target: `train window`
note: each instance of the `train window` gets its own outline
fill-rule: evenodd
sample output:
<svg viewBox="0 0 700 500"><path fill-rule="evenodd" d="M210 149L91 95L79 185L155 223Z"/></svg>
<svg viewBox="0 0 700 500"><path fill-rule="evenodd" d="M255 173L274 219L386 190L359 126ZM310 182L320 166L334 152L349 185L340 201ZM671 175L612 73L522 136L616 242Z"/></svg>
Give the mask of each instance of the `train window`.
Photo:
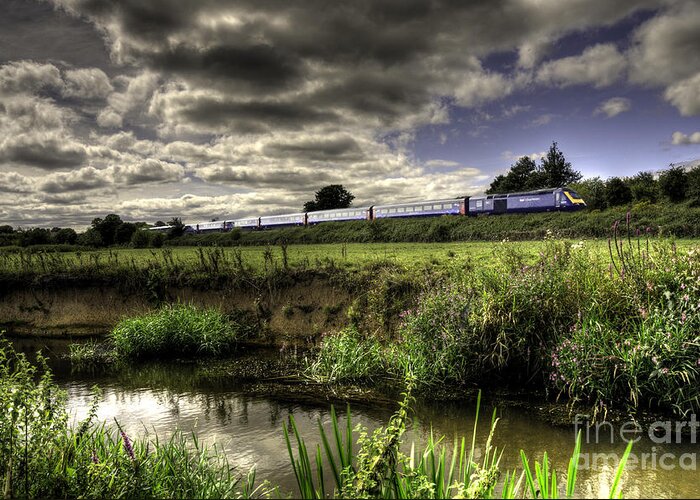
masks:
<svg viewBox="0 0 700 500"><path fill-rule="evenodd" d="M476 208L479 209L483 209L483 200L477 200L476 203Z"/></svg>
<svg viewBox="0 0 700 500"><path fill-rule="evenodd" d="M396 209L395 208L391 208L390 210L389 208L389 213L396 213Z"/></svg>
<svg viewBox="0 0 700 500"><path fill-rule="evenodd" d="M406 212L412 212L414 211L414 207L407 207L405 208Z"/></svg>
<svg viewBox="0 0 700 500"><path fill-rule="evenodd" d="M432 209L431 205L424 205L423 208L423 210L430 210Z"/></svg>
<svg viewBox="0 0 700 500"><path fill-rule="evenodd" d="M398 213L405 213L405 207L399 207L397 210Z"/></svg>
<svg viewBox="0 0 700 500"><path fill-rule="evenodd" d="M433 210L440 210L444 207L443 206L442 204L435 204L437 205L433 205Z"/></svg>

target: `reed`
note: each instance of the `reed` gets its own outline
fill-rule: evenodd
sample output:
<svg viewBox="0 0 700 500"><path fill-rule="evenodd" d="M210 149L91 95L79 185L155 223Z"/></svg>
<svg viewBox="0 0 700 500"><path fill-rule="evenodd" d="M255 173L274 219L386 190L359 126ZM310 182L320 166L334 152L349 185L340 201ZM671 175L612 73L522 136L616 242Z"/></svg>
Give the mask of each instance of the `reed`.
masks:
<svg viewBox="0 0 700 500"><path fill-rule="evenodd" d="M234 322L215 309L199 309L192 305L175 304L164 306L155 312L141 316L122 320L115 327L109 337L114 347L116 356L121 359L135 357L156 356L160 357L175 356L218 356L232 351L245 329L244 325Z"/></svg>
<svg viewBox="0 0 700 500"><path fill-rule="evenodd" d="M331 428L329 433L319 424L319 432L322 444L316 446L313 458L292 417L289 426L284 425L284 434L290 461L297 481L298 497L306 499L336 498L493 498L500 492L501 498L574 498L581 445L580 432L568 465L564 490L560 485L556 470L552 468L545 451L541 462L535 462L534 472L525 453L520 451L522 470L502 472L500 464L504 451L492 446L498 422L495 410L491 417L488 437L481 449L482 457L476 462L476 439L481 401L481 392L477 398L475 423L470 443L465 437L455 440L451 449L443 444L444 438L437 438L431 433L422 451L417 453L413 443L408 456L402 452L402 439L408 424L411 383L398 409L385 428L379 428L370 435L361 426L353 431L349 407L344 427L339 421L334 410L331 410ZM619 498L621 494L621 477L632 446L630 442L616 470L609 498ZM332 486L325 482L328 474L333 478Z"/></svg>

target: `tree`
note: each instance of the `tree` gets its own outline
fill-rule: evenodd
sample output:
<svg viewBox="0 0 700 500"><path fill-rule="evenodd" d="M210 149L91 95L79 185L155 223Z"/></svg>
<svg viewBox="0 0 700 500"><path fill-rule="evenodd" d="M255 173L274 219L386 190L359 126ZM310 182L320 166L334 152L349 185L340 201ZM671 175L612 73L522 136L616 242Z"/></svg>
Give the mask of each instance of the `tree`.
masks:
<svg viewBox="0 0 700 500"><path fill-rule="evenodd" d="M341 185L333 184L322 188L315 193L315 199L304 204L303 211L308 212L312 211L333 209L350 207L352 202L356 198L352 194Z"/></svg>
<svg viewBox="0 0 700 500"><path fill-rule="evenodd" d="M168 231L168 238L175 238L181 236L185 233L186 225L182 222L181 218L174 217L166 224L172 227Z"/></svg>
<svg viewBox="0 0 700 500"><path fill-rule="evenodd" d="M487 190L487 194L504 193L549 188L561 187L582 180L582 174L572 168L571 163L567 162L563 154L558 148L557 143L553 142L546 156L542 160L539 168L530 157L521 157L511 168L507 174L497 176Z"/></svg>
<svg viewBox="0 0 700 500"><path fill-rule="evenodd" d="M136 232L137 228L136 224L127 222L123 222L123 223L116 227L114 242L118 244L126 244L130 242L133 235Z"/></svg>
<svg viewBox="0 0 700 500"><path fill-rule="evenodd" d="M606 196L606 183L599 178L601 177L595 177L579 181L581 182L569 184L570 187L577 192L586 203L588 209L596 209L600 210L605 209L607 205Z"/></svg>
<svg viewBox="0 0 700 500"><path fill-rule="evenodd" d="M558 148L557 142L553 142L546 156L542 159L540 169L538 173L542 175L542 180L540 181L543 185L537 187L559 187L580 181L583 175L579 172L572 169L571 162L567 162L563 154Z"/></svg>
<svg viewBox="0 0 700 500"><path fill-rule="evenodd" d="M686 198L686 193L688 181L687 174L682 167L672 167L660 174L659 179L659 186L662 193L670 199L670 201L676 203L682 201Z"/></svg>
<svg viewBox="0 0 700 500"><path fill-rule="evenodd" d="M103 246L108 246L114 243L116 234L117 227L121 225L123 222L120 216L115 214L109 214L104 219L98 218L93 219L92 224L92 228L96 230L100 234Z"/></svg>
<svg viewBox="0 0 700 500"><path fill-rule="evenodd" d="M12 234L14 231L12 226L8 225L1 225L0 228L0 234Z"/></svg>
<svg viewBox="0 0 700 500"><path fill-rule="evenodd" d="M658 183L651 172L640 172L630 178L626 179L626 182L630 188L635 201L647 201L654 204L659 198L659 188Z"/></svg>
<svg viewBox="0 0 700 500"><path fill-rule="evenodd" d="M52 238L54 242L58 244L74 244L77 239L77 235L76 231L70 228L63 228L53 232Z"/></svg>
<svg viewBox="0 0 700 500"><path fill-rule="evenodd" d="M155 222L154 227L160 227L168 225L164 222L159 220Z"/></svg>
<svg viewBox="0 0 700 500"><path fill-rule="evenodd" d="M80 245L84 246L99 247L104 245L100 232L93 228L89 228L88 230L78 236L76 242Z"/></svg>
<svg viewBox="0 0 700 500"><path fill-rule="evenodd" d="M700 165L691 170L687 173L687 177L688 183L686 193L687 197L692 201L693 206L697 206L700 205Z"/></svg>
<svg viewBox="0 0 700 500"><path fill-rule="evenodd" d="M618 177L613 177L608 179L605 185L605 196L607 204L609 207L627 204L631 202L633 198L632 193L630 188L623 180Z"/></svg>
<svg viewBox="0 0 700 500"><path fill-rule="evenodd" d="M517 162L512 166L507 174L497 176L491 184L489 188L486 192L487 194L502 193L507 193L520 191L524 191L531 188L533 177L537 170L537 166L534 160L527 156L519 157Z"/></svg>

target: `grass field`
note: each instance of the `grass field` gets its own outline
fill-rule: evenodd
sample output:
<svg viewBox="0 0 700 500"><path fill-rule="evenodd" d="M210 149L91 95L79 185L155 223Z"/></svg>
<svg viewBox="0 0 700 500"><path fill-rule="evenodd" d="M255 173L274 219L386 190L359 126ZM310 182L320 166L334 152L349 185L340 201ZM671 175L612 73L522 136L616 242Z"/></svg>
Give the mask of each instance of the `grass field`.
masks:
<svg viewBox="0 0 700 500"><path fill-rule="evenodd" d="M469 259L475 267L492 266L503 254L516 253L535 259L545 246L546 241L530 241L422 243L363 243L290 245L286 247L279 245L216 248L182 247L159 249L110 249L85 252L45 253L14 252L0 254L0 274L13 274L23 271L35 275L77 272L89 269L104 271L107 275L126 267L131 270L145 270L164 263L182 272L208 270L211 266L221 265L222 269L235 263L255 272L263 272L272 268L293 267L316 268L332 265L347 268L360 268L378 262L391 262L408 269L430 265L441 265L457 260L462 261ZM608 258L608 241L603 239L565 240L569 245L586 248L593 257ZM700 246L700 240L690 239L681 239L674 241L680 250Z"/></svg>

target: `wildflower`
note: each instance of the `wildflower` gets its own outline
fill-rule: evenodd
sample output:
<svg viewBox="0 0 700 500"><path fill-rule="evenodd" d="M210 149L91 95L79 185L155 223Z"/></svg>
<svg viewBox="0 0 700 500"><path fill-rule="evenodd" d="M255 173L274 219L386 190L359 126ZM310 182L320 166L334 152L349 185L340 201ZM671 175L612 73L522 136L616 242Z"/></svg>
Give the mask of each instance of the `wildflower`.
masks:
<svg viewBox="0 0 700 500"><path fill-rule="evenodd" d="M645 308L640 307L639 310L639 312L642 318L646 319L648 317L648 313Z"/></svg>
<svg viewBox="0 0 700 500"><path fill-rule="evenodd" d="M98 464L99 462L99 460L96 454L95 450L93 450L91 455L91 459L94 464Z"/></svg>
<svg viewBox="0 0 700 500"><path fill-rule="evenodd" d="M131 441L124 431L121 431L121 434L123 442L124 448L127 454L132 461L135 460L135 457Z"/></svg>
<svg viewBox="0 0 700 500"><path fill-rule="evenodd" d="M660 371L661 373L665 375L669 373L669 369L667 368L662 368Z"/></svg>
<svg viewBox="0 0 700 500"><path fill-rule="evenodd" d="M653 356L651 359L654 364L658 364L658 360L656 356Z"/></svg>
<svg viewBox="0 0 700 500"><path fill-rule="evenodd" d="M647 282L646 285L646 287L648 291L652 291L653 290L653 286L651 282Z"/></svg>
<svg viewBox="0 0 700 500"><path fill-rule="evenodd" d="M690 297L688 296L690 295L686 294L683 297L683 301L688 302Z"/></svg>
<svg viewBox="0 0 700 500"><path fill-rule="evenodd" d="M687 316L686 318L686 314L684 311L681 316L681 320L680 320L682 324L684 324L686 320Z"/></svg>
<svg viewBox="0 0 700 500"><path fill-rule="evenodd" d="M686 286L685 284L681 284L680 287L681 290L685 290Z"/></svg>

